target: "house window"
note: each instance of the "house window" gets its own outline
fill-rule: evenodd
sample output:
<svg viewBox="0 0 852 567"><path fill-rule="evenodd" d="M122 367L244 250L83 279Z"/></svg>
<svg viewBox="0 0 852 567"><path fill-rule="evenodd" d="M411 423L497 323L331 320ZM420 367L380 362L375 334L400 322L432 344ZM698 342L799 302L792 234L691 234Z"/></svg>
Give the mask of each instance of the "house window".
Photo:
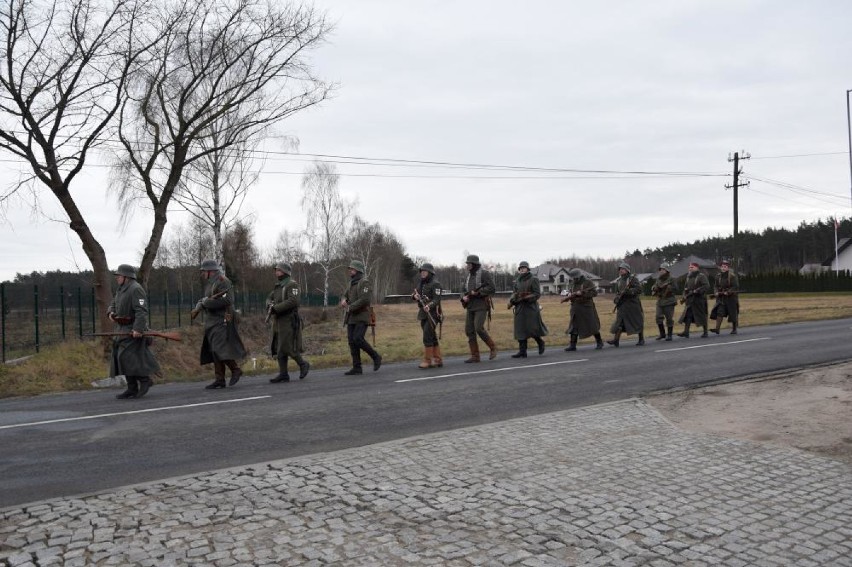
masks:
<svg viewBox="0 0 852 567"><path fill-rule="evenodd" d="M564 283L565 279L564 280L564 275L559 275L559 283Z"/></svg>

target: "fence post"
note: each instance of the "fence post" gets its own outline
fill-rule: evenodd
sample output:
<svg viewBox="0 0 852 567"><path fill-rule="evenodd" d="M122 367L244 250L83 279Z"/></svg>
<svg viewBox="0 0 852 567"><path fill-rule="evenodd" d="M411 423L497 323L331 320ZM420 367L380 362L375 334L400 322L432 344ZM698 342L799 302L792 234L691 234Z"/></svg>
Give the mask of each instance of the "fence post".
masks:
<svg viewBox="0 0 852 567"><path fill-rule="evenodd" d="M61 323L61 330L63 342L66 338L66 324L65 301L64 286L60 286L60 301Z"/></svg>
<svg viewBox="0 0 852 567"><path fill-rule="evenodd" d="M93 285L91 292L91 300L90 298L91 311L92 333L97 332L96 325L96 320L95 297L95 288Z"/></svg>
<svg viewBox="0 0 852 567"><path fill-rule="evenodd" d="M0 283L0 309L2 309L2 361L5 365L6 359L6 331L5 333L6 325L7 310L6 301L6 283Z"/></svg>
<svg viewBox="0 0 852 567"><path fill-rule="evenodd" d="M40 350L39 341L39 301L38 286L36 283L34 286L34 317L35 339L35 347L37 354Z"/></svg>
<svg viewBox="0 0 852 567"><path fill-rule="evenodd" d="M78 326L79 333L79 337L82 338L83 334L82 306L82 292L81 287L78 287L78 293L77 297L78 299L77 304Z"/></svg>

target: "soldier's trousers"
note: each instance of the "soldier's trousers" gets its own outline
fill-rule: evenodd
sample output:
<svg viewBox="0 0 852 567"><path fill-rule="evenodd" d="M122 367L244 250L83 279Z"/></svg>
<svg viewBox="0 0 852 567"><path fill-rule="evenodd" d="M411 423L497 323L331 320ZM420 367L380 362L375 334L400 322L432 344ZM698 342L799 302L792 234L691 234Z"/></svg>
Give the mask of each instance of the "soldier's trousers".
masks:
<svg viewBox="0 0 852 567"><path fill-rule="evenodd" d="M439 345L438 341L437 332L436 328L433 327L431 323L428 319L420 320L423 336L423 343L425 347L434 347Z"/></svg>
<svg viewBox="0 0 852 567"><path fill-rule="evenodd" d="M380 356L367 341L365 337L368 325L364 323L347 324L347 337L350 349L350 353L353 361L353 367L357 368L361 368L361 362L360 351L362 350L368 354L374 361Z"/></svg>
<svg viewBox="0 0 852 567"><path fill-rule="evenodd" d="M491 339L485 328L485 324L488 314L488 310L471 311L467 309L466 313L465 332L469 342L475 341L477 334L486 344Z"/></svg>
<svg viewBox="0 0 852 567"><path fill-rule="evenodd" d="M674 320L675 304L663 306L657 305L656 308L656 322L658 325L665 324L666 327L674 327Z"/></svg>

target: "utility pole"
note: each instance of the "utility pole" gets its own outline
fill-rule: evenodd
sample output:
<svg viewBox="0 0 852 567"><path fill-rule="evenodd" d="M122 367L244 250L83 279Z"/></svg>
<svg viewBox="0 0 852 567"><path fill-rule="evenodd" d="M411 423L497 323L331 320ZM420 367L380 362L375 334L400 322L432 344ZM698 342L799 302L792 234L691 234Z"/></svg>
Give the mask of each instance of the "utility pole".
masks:
<svg viewBox="0 0 852 567"><path fill-rule="evenodd" d="M736 275L738 272L738 260L739 260L737 239L738 233L738 189L749 185L749 182L741 184L739 181L739 176L742 172L739 163L741 159L749 159L751 156L743 150L740 152L734 152L733 157L729 154L728 161L733 163L733 185L725 185L726 189L733 189L733 250L732 267Z"/></svg>

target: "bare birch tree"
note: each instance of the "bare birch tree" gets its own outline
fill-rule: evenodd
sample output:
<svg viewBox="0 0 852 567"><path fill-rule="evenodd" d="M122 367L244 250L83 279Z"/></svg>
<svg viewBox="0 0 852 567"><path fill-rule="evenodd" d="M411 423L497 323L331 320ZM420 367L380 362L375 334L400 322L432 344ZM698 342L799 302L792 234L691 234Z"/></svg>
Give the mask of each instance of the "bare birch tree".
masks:
<svg viewBox="0 0 852 567"><path fill-rule="evenodd" d="M342 198L339 191L339 178L333 165L323 162L314 162L303 178L302 184L303 194L301 205L307 216L306 236L308 241L309 257L320 268L322 275L323 308L328 308L329 284L332 272L343 265L340 256L346 236L346 231L357 203Z"/></svg>
<svg viewBox="0 0 852 567"><path fill-rule="evenodd" d="M93 270L93 282L102 328L110 325L105 313L111 298L111 276L105 252L79 207L72 184L87 162L91 151L104 141L104 135L119 108L125 82L133 72L138 57L157 39L152 35L148 45L136 43L135 25L146 18L144 0L115 0L109 3L92 0L6 0L0 4L0 148L20 159L29 173L19 185L0 195L0 201L5 205L12 196L28 198L23 189L29 189L34 203L38 197L37 185L45 185L60 203L70 227L78 236Z"/></svg>
<svg viewBox="0 0 852 567"><path fill-rule="evenodd" d="M198 0L187 3L176 0L164 4L163 14L152 23L161 25L154 31L166 37L145 61L144 71L125 86L126 98L120 109L119 135L125 154L120 157L120 198L126 212L141 200L153 209L153 225L140 267L140 280L144 280L154 261L167 220L167 213L175 194L181 190L185 172L192 164L252 139L274 124L327 98L332 87L315 77L306 59L307 52L322 43L329 29L324 16L307 6L261 0ZM228 129L216 129L217 124L228 124Z"/></svg>

